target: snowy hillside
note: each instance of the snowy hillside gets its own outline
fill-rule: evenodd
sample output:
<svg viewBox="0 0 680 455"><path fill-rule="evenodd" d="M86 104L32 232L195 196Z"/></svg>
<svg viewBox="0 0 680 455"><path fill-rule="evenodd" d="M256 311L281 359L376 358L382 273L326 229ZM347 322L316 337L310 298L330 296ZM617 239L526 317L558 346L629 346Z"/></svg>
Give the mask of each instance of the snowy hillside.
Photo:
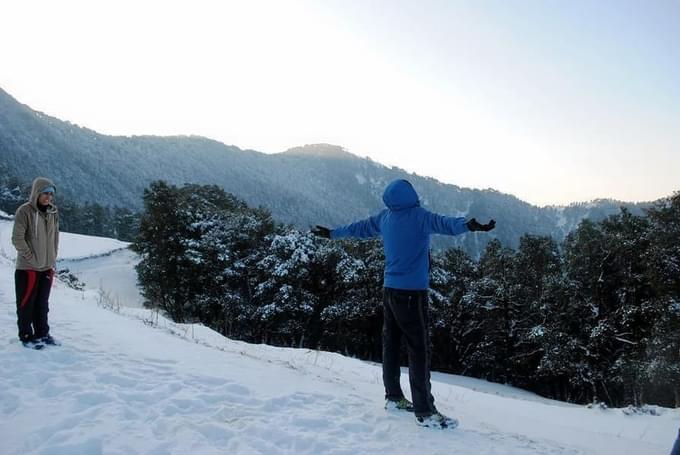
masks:
<svg viewBox="0 0 680 455"><path fill-rule="evenodd" d="M599 200L584 204L572 204L566 207L536 207L513 196L489 189L480 190L460 187L379 163L350 153L338 145L310 144L275 154L260 153L196 136L108 136L44 114L22 104L0 88L0 144L12 144L1 149L6 178L13 177L27 186L36 175L48 175L59 187L58 203L95 203L105 206L141 210L143 191L154 181L161 179L171 184L215 184L254 207L266 207L276 221L305 229L318 224L336 226L362 219L383 209L382 193L389 182L400 177L410 180L418 192L423 207L442 214L498 220L498 225L490 236L435 237L433 248L460 247L475 259L482 254L489 239L497 238L505 245L517 248L522 234L549 235L560 241L585 218L596 221L617 213L622 205L639 216L648 203L628 203L610 200ZM79 170L80 178L72 178L74 168Z"/></svg>
<svg viewBox="0 0 680 455"><path fill-rule="evenodd" d="M59 261L68 260L73 261L105 255L128 247L128 243L113 239L88 236L78 234L64 233L60 233ZM13 222L6 220L0 220L0 256L6 259L14 260L16 253L11 242L11 238Z"/></svg>
<svg viewBox="0 0 680 455"><path fill-rule="evenodd" d="M8 238L12 223L0 220L0 353L2 365L0 376L0 440L3 454L253 454L326 454L416 453L426 454L667 454L680 424L679 410L656 408L660 415L626 415L619 409L590 409L544 399L525 391L468 378L434 373L433 391L441 412L460 418L461 427L451 432L418 428L410 415L383 411L381 366L325 352L277 348L231 341L200 325L177 325L146 309L111 306L91 282L85 291L74 291L58 281L52 291L50 319L52 334L64 344L38 351L23 348L16 337L12 250ZM83 281L106 282L121 304L139 305L130 272L136 259L127 251L104 255L126 245L113 240L63 235L61 257L77 259L77 272ZM401 385L408 392L408 377L404 371Z"/></svg>

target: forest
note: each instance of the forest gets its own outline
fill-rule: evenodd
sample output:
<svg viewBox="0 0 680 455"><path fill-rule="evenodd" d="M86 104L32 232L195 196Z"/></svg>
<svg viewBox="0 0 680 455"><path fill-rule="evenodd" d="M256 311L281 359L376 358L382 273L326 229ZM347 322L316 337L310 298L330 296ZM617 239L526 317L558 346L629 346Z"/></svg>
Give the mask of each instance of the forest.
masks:
<svg viewBox="0 0 680 455"><path fill-rule="evenodd" d="M466 375L521 387L551 398L575 403L619 406L653 404L680 407L680 192L647 209L643 216L635 216L625 209L599 222L585 220L560 243L549 237L524 235L515 250L493 239L477 261L455 247L431 254L430 319L433 370ZM137 271L147 306L161 310L178 322L200 322L229 337L250 342L332 351L379 363L381 355L383 254L381 241L328 241L288 225L276 223L266 209L252 207L216 186L186 185L180 187L156 180L144 191L144 207L133 249L142 256Z"/></svg>

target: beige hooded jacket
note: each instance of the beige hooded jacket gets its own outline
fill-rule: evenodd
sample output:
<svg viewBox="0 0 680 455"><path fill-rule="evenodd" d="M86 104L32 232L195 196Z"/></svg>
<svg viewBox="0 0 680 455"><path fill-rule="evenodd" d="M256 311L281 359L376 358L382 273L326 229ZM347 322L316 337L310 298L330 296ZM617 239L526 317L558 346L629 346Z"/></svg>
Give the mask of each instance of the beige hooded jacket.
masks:
<svg viewBox="0 0 680 455"><path fill-rule="evenodd" d="M39 177L34 180L29 201L20 206L16 211L12 237L12 243L17 251L16 270L28 270L43 271L55 268L59 239L59 217L57 207L50 203L45 212L40 211L37 204L41 190L49 186L55 187L52 181L46 178Z"/></svg>

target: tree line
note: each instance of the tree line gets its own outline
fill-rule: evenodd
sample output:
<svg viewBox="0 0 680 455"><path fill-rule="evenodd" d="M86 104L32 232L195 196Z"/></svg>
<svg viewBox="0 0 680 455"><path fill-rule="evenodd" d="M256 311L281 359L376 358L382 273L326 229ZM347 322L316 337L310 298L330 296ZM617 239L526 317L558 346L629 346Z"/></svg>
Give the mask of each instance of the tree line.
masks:
<svg viewBox="0 0 680 455"><path fill-rule="evenodd" d="M650 403L680 407L680 192L648 210L645 216L635 216L625 210L598 223L585 220L560 245L549 237L524 235L515 251L495 240L490 243L477 261L458 248L432 255L430 306L433 369L515 385L549 397L576 403L603 402L615 406ZM331 242L274 221L263 208L252 208L216 186L185 185L180 188L158 180L145 190L139 234L132 248L142 256L137 271L147 305L161 310L178 322L200 322L229 337L250 342L328 350L380 362L381 352L383 254L380 240Z"/></svg>

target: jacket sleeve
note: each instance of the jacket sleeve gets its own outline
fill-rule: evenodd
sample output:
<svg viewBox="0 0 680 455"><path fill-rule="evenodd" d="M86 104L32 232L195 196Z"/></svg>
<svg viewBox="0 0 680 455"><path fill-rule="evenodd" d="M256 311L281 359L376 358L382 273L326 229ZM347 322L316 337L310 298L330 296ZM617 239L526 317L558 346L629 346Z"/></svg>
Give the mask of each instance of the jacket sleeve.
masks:
<svg viewBox="0 0 680 455"><path fill-rule="evenodd" d="M331 239L339 239L348 237L363 238L369 238L376 237L381 235L380 222L385 212L383 211L378 214L366 219L355 222L351 224L339 227L331 230Z"/></svg>
<svg viewBox="0 0 680 455"><path fill-rule="evenodd" d="M25 210L18 209L15 215L14 224L12 234L12 243L20 256L26 259L30 259L33 255L32 251L26 240L26 234L29 227L29 220Z"/></svg>
<svg viewBox="0 0 680 455"><path fill-rule="evenodd" d="M59 238L60 233L59 224L59 215L58 213L54 216L56 216L55 225L55 246L54 244L55 258L59 257L58 256Z"/></svg>
<svg viewBox="0 0 680 455"><path fill-rule="evenodd" d="M469 231L464 217L450 217L430 212L426 212L426 226L430 233L449 235L453 236L464 233Z"/></svg>

